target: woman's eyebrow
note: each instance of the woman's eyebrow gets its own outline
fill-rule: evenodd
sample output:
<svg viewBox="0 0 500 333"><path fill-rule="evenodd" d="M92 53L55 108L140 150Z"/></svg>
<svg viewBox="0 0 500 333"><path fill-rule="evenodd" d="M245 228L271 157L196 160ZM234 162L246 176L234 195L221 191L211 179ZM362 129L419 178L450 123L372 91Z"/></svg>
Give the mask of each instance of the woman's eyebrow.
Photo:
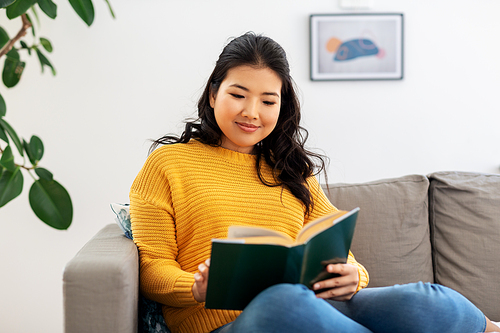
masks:
<svg viewBox="0 0 500 333"><path fill-rule="evenodd" d="M243 90L249 92L249 89L245 87L238 84L233 84L229 86L231 87L235 87ZM279 98L279 94L275 92L265 92L261 94L264 95L266 95L275 96Z"/></svg>

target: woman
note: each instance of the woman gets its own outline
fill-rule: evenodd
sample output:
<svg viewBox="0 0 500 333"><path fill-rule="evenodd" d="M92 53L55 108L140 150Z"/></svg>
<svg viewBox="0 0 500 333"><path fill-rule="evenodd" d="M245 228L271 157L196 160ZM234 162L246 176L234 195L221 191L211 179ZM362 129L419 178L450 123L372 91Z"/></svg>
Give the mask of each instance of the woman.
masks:
<svg viewBox="0 0 500 333"><path fill-rule="evenodd" d="M313 285L314 290L326 289L317 294L300 285L276 285L259 294L243 311L204 309L204 303L209 272L210 239L226 237L228 227L233 224L268 227L295 237L303 226L313 219L336 210L322 191L314 174L324 169L323 158L304 149L307 132L300 127L300 109L285 53L281 47L270 38L248 33L231 41L223 50L198 104L198 120L187 124L181 137L166 136L156 141L151 149L164 145L152 152L131 188L130 196L133 234L140 253L141 290L146 296L163 304L163 313L171 332L441 332L477 332L494 328L481 312L459 294L441 286L417 284L384 288L362 289L368 285L368 274L350 253L347 264L328 265L327 270L340 276Z"/></svg>

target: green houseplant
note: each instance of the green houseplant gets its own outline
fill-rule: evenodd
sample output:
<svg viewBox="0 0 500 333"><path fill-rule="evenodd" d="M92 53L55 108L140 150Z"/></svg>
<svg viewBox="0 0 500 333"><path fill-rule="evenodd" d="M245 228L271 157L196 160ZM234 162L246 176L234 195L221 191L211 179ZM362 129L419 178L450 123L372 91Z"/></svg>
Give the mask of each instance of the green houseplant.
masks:
<svg viewBox="0 0 500 333"><path fill-rule="evenodd" d="M27 141L19 136L9 122L5 119L7 111L7 105L0 91L0 208L21 194L23 189L24 179L23 173L28 174L33 181L29 194L29 200L31 208L38 218L53 228L64 230L70 226L73 218L73 208L70 196L66 189L55 180L51 172L39 165L44 153L44 146L42 141L38 136L34 135ZM12 88L20 82L26 63L23 59L27 56L36 56L41 65L42 73L46 67L50 69L53 75L57 75L55 69L45 54L53 52L53 46L48 39L38 35L32 20L32 15L39 23L39 10L52 19L57 18L57 5L51 0L0 0L1 15L6 15L9 20L20 20L22 24L20 29L12 38L2 26L0 26L0 67L3 60L2 83L7 88ZM94 8L92 0L68 0L72 7L81 19L89 26L94 22ZM24 38L31 31L33 41L30 45ZM107 4L113 17L115 17L108 0L104 0ZM17 162L16 157L21 160L23 162Z"/></svg>

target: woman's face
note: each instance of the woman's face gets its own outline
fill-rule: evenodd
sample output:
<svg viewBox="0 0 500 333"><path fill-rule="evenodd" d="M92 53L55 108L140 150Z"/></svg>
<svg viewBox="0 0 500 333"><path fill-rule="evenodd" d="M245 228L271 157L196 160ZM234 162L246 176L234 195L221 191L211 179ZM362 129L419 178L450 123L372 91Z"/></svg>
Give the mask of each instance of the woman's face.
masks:
<svg viewBox="0 0 500 333"><path fill-rule="evenodd" d="M216 121L222 132L222 141L221 146L228 149L248 154L252 153L254 146L269 135L276 126L280 111L281 103L281 80L275 72L268 68L257 68L244 65L230 69L215 95L211 95L210 104L214 111Z"/></svg>

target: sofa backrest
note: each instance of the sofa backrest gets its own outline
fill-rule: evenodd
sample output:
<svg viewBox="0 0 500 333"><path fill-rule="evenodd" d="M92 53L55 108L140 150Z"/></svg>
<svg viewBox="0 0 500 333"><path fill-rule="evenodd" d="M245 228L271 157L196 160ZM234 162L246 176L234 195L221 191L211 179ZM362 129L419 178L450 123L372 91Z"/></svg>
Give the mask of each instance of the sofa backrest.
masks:
<svg viewBox="0 0 500 333"><path fill-rule="evenodd" d="M410 175L398 178L385 179L361 184L332 184L324 189L331 202L339 209L349 210L356 207L360 207L359 217L351 249L357 260L367 268L370 276L370 287L386 286L420 281L427 282L434 282L428 218L428 192L429 182L427 177L419 175Z"/></svg>
<svg viewBox="0 0 500 333"><path fill-rule="evenodd" d="M328 189L324 186L325 191L332 203L340 209L349 210L359 206L361 210L352 245L352 251L357 260L366 267L370 275L369 287L385 286L420 281L438 283L456 290L466 297L480 309L492 320L500 322L500 175L462 172L437 172L427 176L413 175L358 184L330 184Z"/></svg>
<svg viewBox="0 0 500 333"><path fill-rule="evenodd" d="M500 321L500 174L485 174L462 172L437 172L428 176L431 182L429 194L431 238L433 249L434 272L436 283L442 284L460 292L485 313L491 320Z"/></svg>

